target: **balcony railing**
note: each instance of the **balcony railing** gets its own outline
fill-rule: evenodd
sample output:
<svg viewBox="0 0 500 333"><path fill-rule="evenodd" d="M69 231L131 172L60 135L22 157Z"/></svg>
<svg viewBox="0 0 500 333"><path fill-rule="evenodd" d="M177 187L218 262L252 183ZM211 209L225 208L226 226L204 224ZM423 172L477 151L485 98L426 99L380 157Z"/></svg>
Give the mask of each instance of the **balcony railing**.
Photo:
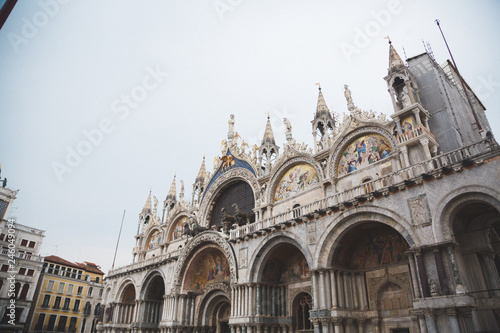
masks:
<svg viewBox="0 0 500 333"><path fill-rule="evenodd" d="M412 130L401 134L397 136L398 143L403 143L408 141L414 138L416 138L424 134L427 134L435 140L435 138L433 134L424 126L422 125L418 125L420 126L417 126Z"/></svg>
<svg viewBox="0 0 500 333"><path fill-rule="evenodd" d="M398 187L407 183L420 176L424 177L429 176L431 172L442 169L444 173L453 171L453 167L464 163L499 148L494 139L487 139L433 158L397 171L393 173L334 194L326 198L317 200L311 203L250 224L238 227L230 231L230 240L234 240L245 237L247 235L257 233L264 233L275 228L282 223L289 224L307 217L311 217L316 213L330 208L348 204L361 198L365 198L367 194L381 195L385 192L392 191Z"/></svg>
<svg viewBox="0 0 500 333"><path fill-rule="evenodd" d="M116 269L108 271L108 277L119 274L124 273L128 271L144 268L158 263L164 260L172 259L179 256L181 250L180 249L173 252L164 254L145 260L132 264L120 267Z"/></svg>
<svg viewBox="0 0 500 333"><path fill-rule="evenodd" d="M42 261L42 257L38 255L28 254L23 252L17 251L14 254L16 258L21 259L29 260L33 261L40 262ZM1 249L1 251L0 253L3 255L8 255L9 253L9 249Z"/></svg>

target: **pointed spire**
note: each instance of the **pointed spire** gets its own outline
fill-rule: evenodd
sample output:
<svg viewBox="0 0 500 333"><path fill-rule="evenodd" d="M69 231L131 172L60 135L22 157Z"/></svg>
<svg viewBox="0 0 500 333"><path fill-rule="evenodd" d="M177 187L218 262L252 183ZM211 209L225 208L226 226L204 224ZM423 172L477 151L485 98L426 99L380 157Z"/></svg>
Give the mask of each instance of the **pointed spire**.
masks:
<svg viewBox="0 0 500 333"><path fill-rule="evenodd" d="M319 92L317 106L316 113L316 117L320 117L320 116L325 114L329 114L329 110L324 99L323 95L321 91L321 87L318 83L317 85L319 86Z"/></svg>
<svg viewBox="0 0 500 333"><path fill-rule="evenodd" d="M153 213L152 212L152 202L151 189L148 196L148 197L141 214L145 215Z"/></svg>
<svg viewBox="0 0 500 333"><path fill-rule="evenodd" d="M389 46L390 44L389 51L389 68L388 73L390 74L400 69L405 67L404 63L395 49L392 45L392 43L389 38Z"/></svg>
<svg viewBox="0 0 500 333"><path fill-rule="evenodd" d="M204 179L206 174L205 157L205 155L204 154L202 164L199 171L198 175L196 179L196 182L203 182Z"/></svg>
<svg viewBox="0 0 500 333"><path fill-rule="evenodd" d="M176 201L176 177L174 174L174 178L173 180L168 194L166 198L167 200Z"/></svg>
<svg viewBox="0 0 500 333"><path fill-rule="evenodd" d="M264 136L262 141L262 145L269 143L273 145L275 145L275 141L274 136L272 129L269 114L268 117L265 131Z"/></svg>

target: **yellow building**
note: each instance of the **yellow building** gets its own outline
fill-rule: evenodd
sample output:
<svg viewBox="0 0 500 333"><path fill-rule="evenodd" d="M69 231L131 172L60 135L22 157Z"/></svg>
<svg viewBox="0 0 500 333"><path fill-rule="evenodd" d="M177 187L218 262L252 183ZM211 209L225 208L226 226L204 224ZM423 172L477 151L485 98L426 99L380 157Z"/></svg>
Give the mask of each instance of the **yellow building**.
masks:
<svg viewBox="0 0 500 333"><path fill-rule="evenodd" d="M86 325L88 317L94 315L98 317L100 310L96 312L95 302L102 294L102 282L104 273L94 263L73 263L56 256L47 256L45 260L42 273L36 291L36 305L31 315L30 332L50 331L67 332L90 332L94 329L93 325ZM96 307L100 309L100 304Z"/></svg>

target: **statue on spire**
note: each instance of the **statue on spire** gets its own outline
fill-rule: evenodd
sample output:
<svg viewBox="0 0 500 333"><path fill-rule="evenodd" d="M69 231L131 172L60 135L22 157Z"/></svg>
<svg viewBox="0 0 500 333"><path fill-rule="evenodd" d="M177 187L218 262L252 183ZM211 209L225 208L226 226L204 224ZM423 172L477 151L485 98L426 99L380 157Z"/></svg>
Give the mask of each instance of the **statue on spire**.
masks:
<svg viewBox="0 0 500 333"><path fill-rule="evenodd" d="M348 108L348 110L352 112L353 111L355 107L353 101L350 89L349 89L347 84L345 84L344 87L344 95L346 99Z"/></svg>
<svg viewBox="0 0 500 333"><path fill-rule="evenodd" d="M283 118L283 121L286 128L286 130L285 132L287 141L291 141L293 139L292 136L292 126L290 122L287 118Z"/></svg>

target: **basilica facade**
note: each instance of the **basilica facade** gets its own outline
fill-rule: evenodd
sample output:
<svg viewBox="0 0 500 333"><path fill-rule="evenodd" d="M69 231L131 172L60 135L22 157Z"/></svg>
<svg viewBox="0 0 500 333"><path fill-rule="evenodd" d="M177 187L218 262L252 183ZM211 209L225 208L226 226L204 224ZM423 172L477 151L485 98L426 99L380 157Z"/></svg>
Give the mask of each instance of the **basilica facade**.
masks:
<svg viewBox="0 0 500 333"><path fill-rule="evenodd" d="M132 264L109 271L104 294L104 308L98 332L249 332L253 333L298 332L363 332L420 333L497 331L500 327L500 149L492 135L483 106L450 62L438 65L431 54L424 53L403 62L393 46L389 44L389 70L385 80L393 107L388 116L358 108L347 85L343 88L349 114L340 119L328 109L320 87L315 116L312 120L314 144L310 147L293 139L292 124L285 118L286 144L277 147L269 118L262 142L250 148L237 134L235 116L229 117L227 138L222 142L222 157L217 157L213 173L207 172L204 159L194 183L191 201L184 198L184 183L178 197L175 178L161 210L156 199L150 195L139 217Z"/></svg>

